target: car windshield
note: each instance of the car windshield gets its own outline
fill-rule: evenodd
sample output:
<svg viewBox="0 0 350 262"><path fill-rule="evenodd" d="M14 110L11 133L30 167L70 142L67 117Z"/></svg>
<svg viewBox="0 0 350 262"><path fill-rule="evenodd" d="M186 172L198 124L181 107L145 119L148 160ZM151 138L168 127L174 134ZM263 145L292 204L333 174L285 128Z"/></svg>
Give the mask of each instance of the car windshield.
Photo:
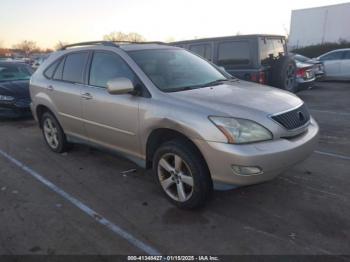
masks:
<svg viewBox="0 0 350 262"><path fill-rule="evenodd" d="M157 87L164 92L173 92L204 87L228 80L222 73L209 63L203 59L185 50L179 49L167 49L159 50L161 49L153 50L147 50L129 51L128 53Z"/></svg>
<svg viewBox="0 0 350 262"><path fill-rule="evenodd" d="M18 64L9 64L11 63L1 64L0 62L0 81L14 81L25 80L29 80L32 74L32 70L26 65Z"/></svg>

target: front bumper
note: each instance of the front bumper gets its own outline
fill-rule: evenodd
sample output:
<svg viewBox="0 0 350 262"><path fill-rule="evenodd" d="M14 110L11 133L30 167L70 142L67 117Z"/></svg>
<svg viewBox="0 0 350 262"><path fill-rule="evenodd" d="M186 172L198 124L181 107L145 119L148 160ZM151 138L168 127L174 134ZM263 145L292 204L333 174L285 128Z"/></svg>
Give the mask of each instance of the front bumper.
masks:
<svg viewBox="0 0 350 262"><path fill-rule="evenodd" d="M31 102L27 99L19 99L14 101L8 102L0 101L0 117L9 118L14 118L19 117L30 116L31 114L29 103Z"/></svg>
<svg viewBox="0 0 350 262"><path fill-rule="evenodd" d="M303 134L296 137L287 139L282 138L270 141L241 145L236 145L198 140L195 141L206 161L210 171L213 182L241 186L259 183L270 180L297 163L305 159L314 151L318 138L319 127L314 119L312 119L308 128ZM238 175L233 172L232 165L251 167L258 167L262 169L262 173L255 175Z"/></svg>

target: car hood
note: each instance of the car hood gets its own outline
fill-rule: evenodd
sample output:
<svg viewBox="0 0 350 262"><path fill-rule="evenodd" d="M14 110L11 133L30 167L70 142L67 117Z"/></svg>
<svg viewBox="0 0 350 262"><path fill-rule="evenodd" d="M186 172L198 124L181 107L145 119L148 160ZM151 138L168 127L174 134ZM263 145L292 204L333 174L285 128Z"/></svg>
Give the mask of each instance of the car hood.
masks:
<svg viewBox="0 0 350 262"><path fill-rule="evenodd" d="M202 88L186 91L170 93L173 98L184 103L184 106L189 105L193 105L193 110L206 110L209 115L217 114L250 119L254 120L264 115L264 116L278 113L292 109L302 104L304 102L293 94L279 89L250 82L242 81L233 82L210 87Z"/></svg>
<svg viewBox="0 0 350 262"><path fill-rule="evenodd" d="M23 80L19 81L14 81L0 82L0 95L12 96L18 98L25 98L30 97L29 90L29 80Z"/></svg>

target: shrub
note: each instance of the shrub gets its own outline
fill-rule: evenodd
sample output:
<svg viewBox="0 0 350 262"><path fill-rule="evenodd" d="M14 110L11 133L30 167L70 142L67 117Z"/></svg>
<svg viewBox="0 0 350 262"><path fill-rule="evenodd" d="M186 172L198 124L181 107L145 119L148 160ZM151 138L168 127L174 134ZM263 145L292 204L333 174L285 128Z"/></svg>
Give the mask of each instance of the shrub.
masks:
<svg viewBox="0 0 350 262"><path fill-rule="evenodd" d="M340 41L339 39L339 43L326 43L315 45L308 46L300 48L297 48L291 51L294 53L300 54L311 58L317 57L323 54L336 49L346 48L350 48L350 42L341 39Z"/></svg>

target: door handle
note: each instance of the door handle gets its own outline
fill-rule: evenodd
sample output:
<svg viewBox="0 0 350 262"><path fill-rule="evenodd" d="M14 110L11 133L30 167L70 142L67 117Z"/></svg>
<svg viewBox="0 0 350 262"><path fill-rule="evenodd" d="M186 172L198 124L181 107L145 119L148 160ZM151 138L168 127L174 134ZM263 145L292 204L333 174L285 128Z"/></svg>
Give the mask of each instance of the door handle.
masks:
<svg viewBox="0 0 350 262"><path fill-rule="evenodd" d="M54 91L54 87L51 85L50 85L46 88L50 91Z"/></svg>
<svg viewBox="0 0 350 262"><path fill-rule="evenodd" d="M80 96L83 98L87 100L89 100L93 98L91 94L89 93L84 93Z"/></svg>

